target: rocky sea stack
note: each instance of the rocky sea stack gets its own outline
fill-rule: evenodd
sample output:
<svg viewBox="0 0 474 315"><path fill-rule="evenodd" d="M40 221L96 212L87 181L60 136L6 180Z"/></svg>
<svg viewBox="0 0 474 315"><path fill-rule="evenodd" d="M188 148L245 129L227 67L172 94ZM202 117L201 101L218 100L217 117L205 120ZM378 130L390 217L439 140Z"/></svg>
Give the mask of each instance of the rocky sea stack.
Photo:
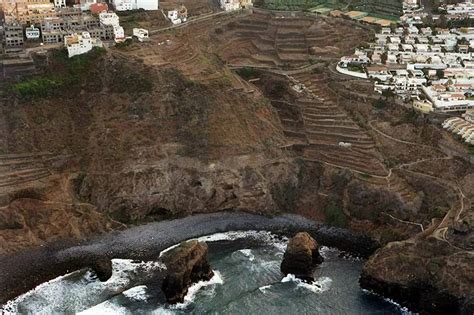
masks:
<svg viewBox="0 0 474 315"><path fill-rule="evenodd" d="M173 304L183 302L188 289L192 284L203 280L206 281L211 279L214 274L207 260L208 247L206 243L195 241L188 241L181 244L177 247L171 250L164 255L163 260L167 268L168 272L162 284L162 289L166 297L168 303Z"/></svg>
<svg viewBox="0 0 474 315"><path fill-rule="evenodd" d="M310 282L314 280L313 275L313 271L317 264L322 263L323 259L319 253L319 244L306 232L300 232L290 239L287 246L281 266L281 272L286 275L293 274L298 278Z"/></svg>

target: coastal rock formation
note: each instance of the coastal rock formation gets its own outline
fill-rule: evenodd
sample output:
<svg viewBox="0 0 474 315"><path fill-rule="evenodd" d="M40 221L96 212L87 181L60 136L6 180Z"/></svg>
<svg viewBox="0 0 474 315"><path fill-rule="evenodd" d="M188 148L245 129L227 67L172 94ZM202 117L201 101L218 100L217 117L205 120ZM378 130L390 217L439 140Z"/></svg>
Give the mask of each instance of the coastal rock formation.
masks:
<svg viewBox="0 0 474 315"><path fill-rule="evenodd" d="M162 285L162 289L165 294L167 301L172 304L176 303L183 302L188 289L192 284L202 280L206 281L211 279L213 275L213 272L207 260L208 247L206 243L195 241L189 241L181 244L164 255L163 259L168 271Z"/></svg>
<svg viewBox="0 0 474 315"><path fill-rule="evenodd" d="M468 311L473 309L472 283L474 283L474 255L472 251L464 250L432 237L423 240L413 240L401 242L394 242L379 250L368 260L364 267L360 280L361 286L396 301L411 310L418 311L424 314L473 314Z"/></svg>
<svg viewBox="0 0 474 315"><path fill-rule="evenodd" d="M306 232L300 232L290 239L287 246L281 266L282 273L286 275L292 274L301 279L307 281L314 281L312 274L316 265L322 263L323 259L319 253L318 249L319 247L316 241Z"/></svg>
<svg viewBox="0 0 474 315"><path fill-rule="evenodd" d="M91 264L90 267L96 274L99 280L103 282L107 281L112 275L112 263L110 259L104 256L96 258Z"/></svg>

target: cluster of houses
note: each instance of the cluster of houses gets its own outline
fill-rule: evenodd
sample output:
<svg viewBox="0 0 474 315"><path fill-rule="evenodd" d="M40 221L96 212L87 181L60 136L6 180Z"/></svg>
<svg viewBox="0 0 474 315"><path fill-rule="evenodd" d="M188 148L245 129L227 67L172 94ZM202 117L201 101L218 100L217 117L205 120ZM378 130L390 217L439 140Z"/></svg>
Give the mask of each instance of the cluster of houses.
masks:
<svg viewBox="0 0 474 315"><path fill-rule="evenodd" d="M375 80L375 90L380 93L387 91L393 92L405 100L412 100L415 108L425 112L432 111L463 111L470 108L474 108L474 28L448 29L431 28L420 25L406 25L402 27L390 28L382 28L380 33L376 34L375 41L367 47L357 49L353 55L343 57L337 67L340 72L362 78L367 78Z"/></svg>
<svg viewBox="0 0 474 315"><path fill-rule="evenodd" d="M400 26L383 27L373 42L356 49L353 55L342 57L337 66L338 71L345 74L360 78L374 80L374 91L387 95L394 94L412 104L414 109L427 113L433 112L451 113L456 116L446 119L443 124L443 128L449 130L461 140L466 143L474 145L474 27L444 28L432 27L424 24L423 20L426 16L420 9L419 3L415 0L406 0L404 4L405 13L401 20ZM444 9L452 16L456 10L456 18L472 17L472 1L452 5L444 5ZM464 113L462 118L459 113Z"/></svg>
<svg viewBox="0 0 474 315"><path fill-rule="evenodd" d="M68 9L74 11L90 11L93 13L110 10L122 11L139 9L148 10L158 10L159 0L111 0L107 1L99 0L74 0L73 4L67 7L65 0L0 0L0 8L4 14L5 22L18 22L22 24L27 24L40 23L45 17L54 17L64 15L63 11Z"/></svg>
<svg viewBox="0 0 474 315"><path fill-rule="evenodd" d="M423 25L423 21L429 17L436 24L440 19L444 19L446 22L451 21L468 20L474 18L474 4L473 0L467 0L463 2L452 4L441 3L436 13L432 14L429 14L422 9L424 8L419 6L418 0L405 0L403 7L404 14L399 18L402 23L415 24Z"/></svg>
<svg viewBox="0 0 474 315"><path fill-rule="evenodd" d="M54 0L54 4L48 0L21 0L17 1L1 0L1 9L4 13L4 23L2 29L2 39L4 54L19 54L23 49L26 41L41 41L41 44L54 44L63 43L67 49L70 57L89 51L95 46L101 46L103 41L110 41L121 42L126 39L124 30L119 21L119 17L112 9L119 11L137 9L158 10L158 0L112 0L107 3L94 0L79 0L71 7L66 7L65 0ZM148 31L143 29L134 29L133 34L140 42L148 39Z"/></svg>
<svg viewBox="0 0 474 315"><path fill-rule="evenodd" d="M452 117L445 120L442 125L444 129L446 129L459 137L462 141L471 145L474 145L474 110L468 110L465 114L463 114L464 118L458 117Z"/></svg>

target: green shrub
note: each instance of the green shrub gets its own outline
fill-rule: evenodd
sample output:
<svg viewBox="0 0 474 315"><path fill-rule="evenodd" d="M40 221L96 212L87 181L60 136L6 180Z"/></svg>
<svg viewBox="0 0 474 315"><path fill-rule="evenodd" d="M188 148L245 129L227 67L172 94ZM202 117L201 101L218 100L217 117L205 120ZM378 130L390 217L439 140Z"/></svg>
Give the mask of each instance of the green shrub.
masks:
<svg viewBox="0 0 474 315"><path fill-rule="evenodd" d="M448 211L448 209L441 207L436 207L432 209L431 208L430 214L432 218L443 218L446 214Z"/></svg>
<svg viewBox="0 0 474 315"><path fill-rule="evenodd" d="M51 78L47 77L41 78L34 78L21 82L11 85L11 91L23 97L46 96L54 93L55 90L62 87L64 83L62 79L58 78Z"/></svg>
<svg viewBox="0 0 474 315"><path fill-rule="evenodd" d="M246 80L255 78L259 76L260 75L260 71L256 69L249 67L243 67L245 68L238 69L237 72L242 78L246 79Z"/></svg>
<svg viewBox="0 0 474 315"><path fill-rule="evenodd" d="M334 204L330 204L324 209L325 219L325 223L332 226L342 227L346 227L347 225L347 219L342 209Z"/></svg>
<svg viewBox="0 0 474 315"><path fill-rule="evenodd" d="M382 109L386 107L388 103L385 99L381 98L378 99L373 102L373 107L375 107L377 109Z"/></svg>
<svg viewBox="0 0 474 315"><path fill-rule="evenodd" d="M382 95L385 97L395 97L395 95L394 91L390 89L387 89L382 91Z"/></svg>
<svg viewBox="0 0 474 315"><path fill-rule="evenodd" d="M398 232L391 229L384 229L381 234L380 237L380 243L382 244L386 244L391 242L403 240L405 237L401 234Z"/></svg>
<svg viewBox="0 0 474 315"><path fill-rule="evenodd" d="M125 41L114 44L116 45L114 46L118 48L121 49L128 47L133 44L133 40L129 38L125 40Z"/></svg>
<svg viewBox="0 0 474 315"><path fill-rule="evenodd" d="M64 87L76 85L80 82L82 78L86 75L94 61L106 52L104 48L95 47L89 52L85 54L79 55L69 58L65 50L55 50L51 52L51 61L54 71L53 73L49 73L42 76L38 76L27 79L20 82L11 84L8 90L22 97L32 98L33 97L43 97L52 95L60 91Z"/></svg>

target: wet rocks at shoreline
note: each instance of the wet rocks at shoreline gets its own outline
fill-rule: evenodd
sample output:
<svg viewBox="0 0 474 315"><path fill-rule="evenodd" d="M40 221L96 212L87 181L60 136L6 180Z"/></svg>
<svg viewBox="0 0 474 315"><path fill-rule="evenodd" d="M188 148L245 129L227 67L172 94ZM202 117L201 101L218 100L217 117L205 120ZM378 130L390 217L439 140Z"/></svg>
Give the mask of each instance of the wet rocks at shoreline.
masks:
<svg viewBox="0 0 474 315"><path fill-rule="evenodd" d="M290 239L287 246L281 266L281 271L284 275L293 274L298 278L310 282L314 281L313 272L314 268L319 264L323 262L323 259L319 253L319 244L306 232L300 232Z"/></svg>
<svg viewBox="0 0 474 315"><path fill-rule="evenodd" d="M111 261L108 257L104 256L101 256L94 258L90 265L90 268L94 271L98 278L101 282L104 282L111 278L112 274L112 263Z"/></svg>
<svg viewBox="0 0 474 315"><path fill-rule="evenodd" d="M166 253L162 258L167 268L168 272L162 284L162 289L166 297L168 303L173 304L183 302L189 287L194 283L201 281L207 281L211 279L214 274L207 260L208 247L206 243L201 242L195 241L182 242L182 244Z"/></svg>

